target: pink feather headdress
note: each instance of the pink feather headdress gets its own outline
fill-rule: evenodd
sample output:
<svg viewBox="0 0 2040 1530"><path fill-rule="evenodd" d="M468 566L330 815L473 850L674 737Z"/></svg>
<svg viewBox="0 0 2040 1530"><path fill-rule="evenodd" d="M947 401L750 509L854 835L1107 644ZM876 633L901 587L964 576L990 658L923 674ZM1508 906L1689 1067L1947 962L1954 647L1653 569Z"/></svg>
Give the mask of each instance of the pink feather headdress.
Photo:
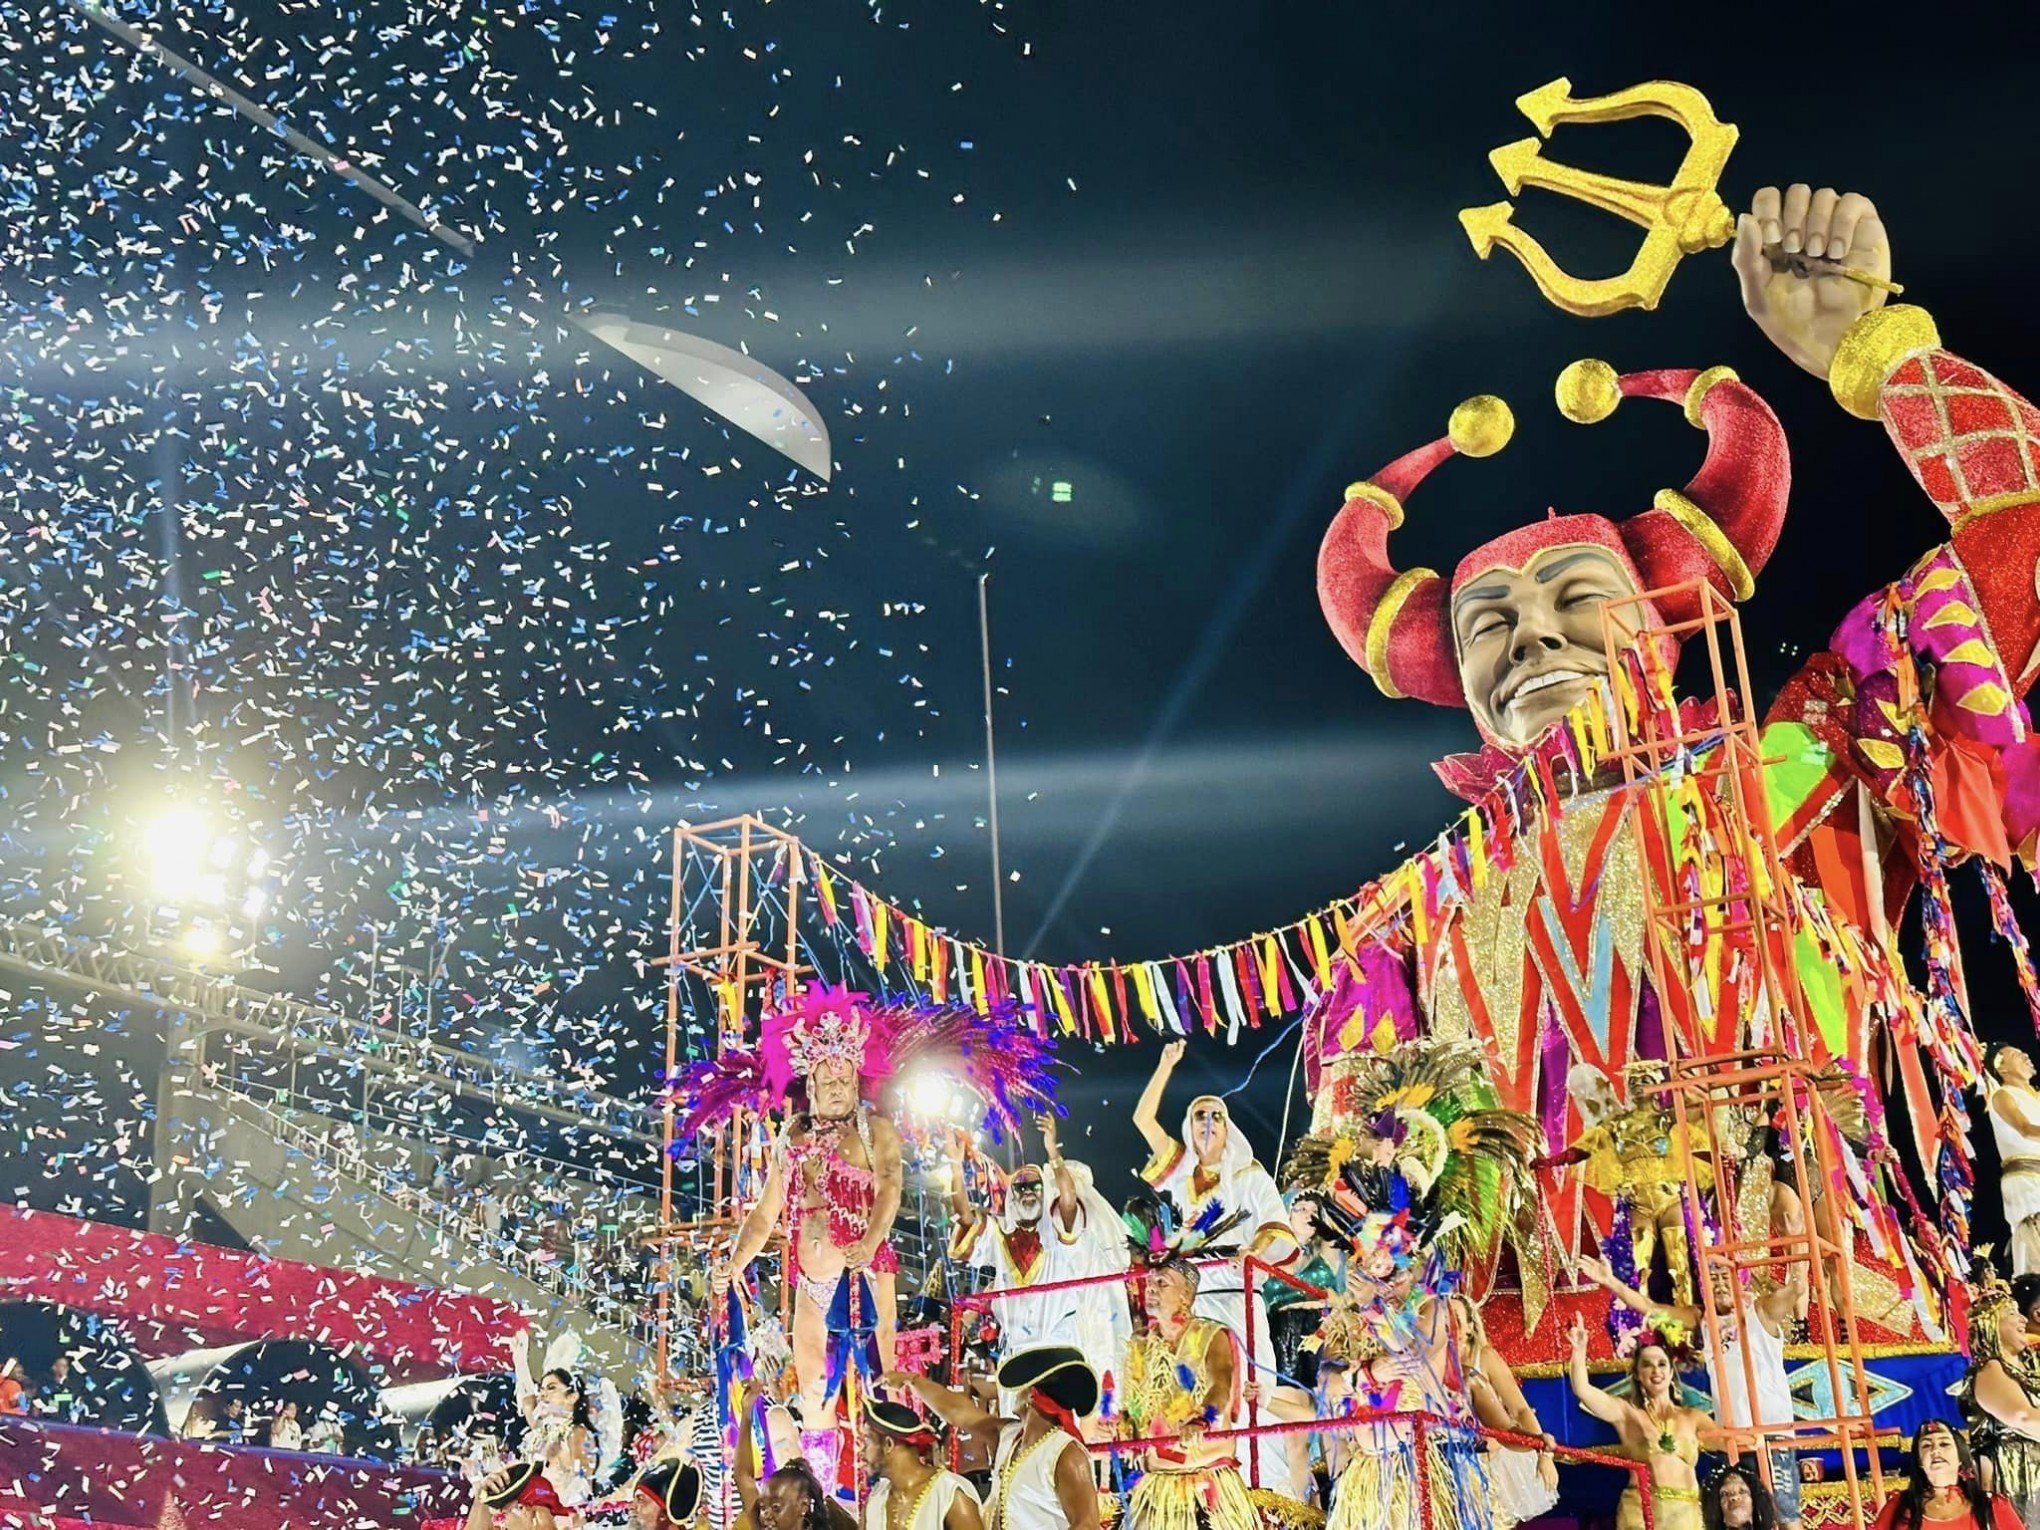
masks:
<svg viewBox="0 0 2040 1530"><path fill-rule="evenodd" d="M773 1098L784 1099L796 1078L809 1078L817 1067L832 1062L853 1064L869 1091L893 1072L889 1031L883 1012L873 1009L870 995L823 983L805 988L762 1019L763 1086Z"/></svg>
<svg viewBox="0 0 2040 1530"><path fill-rule="evenodd" d="M987 1102L987 1122L996 1129L1017 1127L1020 1112L1052 1108L1052 1043L1033 1029L1019 1004L992 1002L982 1014L970 1004L875 1004L869 995L817 984L791 997L763 1018L759 1048L726 1052L720 1059L695 1062L671 1081L682 1112L674 1146L722 1123L742 1107L761 1113L783 1109L795 1088L818 1063L833 1059L855 1059L862 1098L873 1101L887 1079L917 1064L950 1074Z"/></svg>

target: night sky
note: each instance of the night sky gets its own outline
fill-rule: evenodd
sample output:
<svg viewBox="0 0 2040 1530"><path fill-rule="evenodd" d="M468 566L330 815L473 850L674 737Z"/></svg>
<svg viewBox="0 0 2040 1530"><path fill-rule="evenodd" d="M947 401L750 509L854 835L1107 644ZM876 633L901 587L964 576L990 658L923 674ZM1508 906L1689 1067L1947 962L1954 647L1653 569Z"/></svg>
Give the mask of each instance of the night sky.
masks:
<svg viewBox="0 0 2040 1530"><path fill-rule="evenodd" d="M1183 952L1283 923L1387 869L1454 811L1426 764L1473 739L1463 716L1382 697L1330 637L1314 600L1315 548L1348 483L1439 434L1454 403L1490 391L1515 405L1518 437L1500 458L1449 463L1414 496L1396 556L1436 567L1550 507L1622 514L1692 475L1703 446L1673 408L1634 403L1591 431L1564 423L1549 403L1556 372L1584 354L1627 368L1732 364L1779 412L1794 448L1793 512L1743 623L1766 695L1854 602L1944 535L1878 429L1849 419L1744 318L1725 250L1687 261L1659 312L1581 322L1547 307L1513 261L1474 259L1455 214L1501 196L1486 151L1530 132L1512 98L1563 73L1585 94L1665 76L1697 85L1742 133L1721 190L1735 209L1759 186L1802 179L1871 195L1892 234L1896 273L1958 351L2032 390L2040 313L2019 289L2040 226L2024 29L1975 9L1909 30L1806 10L1728 11L1466 6L780 4L667 14L698 60L648 55L578 75L613 112L567 130L577 166L652 156L691 186L736 177L729 205L508 206L499 243L555 260L571 289L753 351L787 373L811 359L840 467L828 493L769 497L786 472L669 392L660 446L703 441L744 465L671 496L624 469L583 479L570 526L607 598L670 545L676 513L732 529L687 543L688 575L652 622L607 641L638 720L600 763L576 734L595 661L570 649L524 676L554 726L542 736L505 727L483 763L383 783L368 764L315 813L298 794L286 899L319 911L287 922L272 982L348 999L344 949L375 919L415 928L436 858L479 857L493 831L411 836L391 857L414 873L334 899L378 809L463 816L504 795L518 748L554 756L543 782L579 833L513 818L500 830L523 869L576 868L580 898L507 929L463 925L456 1024L590 1059L626 1086L641 1082L653 1033L634 959L661 947L658 822L750 810L782 818L890 896L973 938L991 933L974 591L990 570L1009 949L1057 962ZM334 254L363 210L351 192L236 161L219 183L251 198L244 216L308 220L322 237L297 261L303 282L331 294L361 256ZM1135 1157L1126 1114L1153 1047L1084 1057L1067 1093L1101 1169ZM800 611L840 611L857 641L793 688L753 636L791 559ZM1551 157L1652 181L1669 175L1681 143L1666 123L1561 129ZM1601 215L1531 196L1521 219L1583 275L1624 265L1637 232ZM225 647L183 724L190 755L224 771L255 745L204 751L256 651ZM0 1064L23 1100L56 1056L74 1079L91 1069L26 1001ZM0 844L13 910L43 906L59 818L44 802L34 830ZM553 407L549 428L586 448L638 445L651 391L633 384L628 409ZM1979 946L1971 965L1983 1031L2023 1031L2002 956ZM1243 1101L1243 1120L1270 1158L1292 1047L1278 1048ZM1236 1049L1195 1041L1183 1089L1237 1085L1273 1030ZM370 141L435 134L434 120L351 110L336 87L331 122ZM96 696L111 732L161 742L157 691ZM571 973L559 1009L494 1011L488 989L528 984L535 969ZM17 336L7 410L30 408L64 381ZM501 555L452 531L438 555L517 599ZM189 167L251 128L212 118L163 130ZM10 120L0 155L28 200L60 194ZM365 674L406 642L395 620L347 632ZM798 186L811 150L836 165L811 239ZM285 674L257 710L287 729L314 697ZM544 49L501 51L519 92L546 93ZM0 299L26 312L51 289L0 269ZM672 274L652 250L706 238L702 269ZM28 1184L50 1140L17 1134L15 1179ZM444 323L399 292L375 323ZM202 58L222 35L204 6L185 41ZM287 330L288 297L234 298ZM549 491L527 435L500 445ZM0 774L18 800L33 765L21 748ZM6 4L6 28L49 24L49 9ZM32 732L47 692L16 699L14 725ZM551 340L538 363L574 375L573 348ZM769 728L743 712L745 687L770 694ZM456 383L478 410L490 383L471 368ZM448 683L437 715L462 716L472 701ZM163 769L111 764L89 787ZM41 63L17 31L9 69ZM127 106L166 86L125 84Z"/></svg>

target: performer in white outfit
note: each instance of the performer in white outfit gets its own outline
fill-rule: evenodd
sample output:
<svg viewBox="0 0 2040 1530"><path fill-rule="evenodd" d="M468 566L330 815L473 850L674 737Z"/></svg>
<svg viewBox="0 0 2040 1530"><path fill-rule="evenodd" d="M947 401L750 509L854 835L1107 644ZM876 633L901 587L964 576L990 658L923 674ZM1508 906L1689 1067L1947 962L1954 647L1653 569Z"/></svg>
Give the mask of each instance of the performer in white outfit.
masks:
<svg viewBox="0 0 2040 1530"><path fill-rule="evenodd" d="M2011 1230L2010 1248L2013 1275L2040 1272L2040 1092L2034 1089L2035 1064L2027 1054L2003 1044L1992 1050L1987 1065L1991 1086L1986 1102L2002 1164L2001 1189L2005 1219Z"/></svg>
<svg viewBox="0 0 2040 1530"><path fill-rule="evenodd" d="M1100 1530L1099 1500L1090 1461L1081 1439L1084 1418L1095 1411L1100 1400L1099 1379L1081 1351L1069 1346L1042 1346L1014 1354L1003 1362L996 1377L1002 1391L1023 1399L1020 1416L1003 1418L987 1412L968 1396L918 1376L888 1375L885 1386L912 1390L944 1421L965 1435L996 1438L992 1494L983 1514L984 1530Z"/></svg>
<svg viewBox="0 0 2040 1530"><path fill-rule="evenodd" d="M1154 1155L1141 1174L1161 1194L1172 1196L1186 1225L1193 1224L1217 1202L1227 1215L1244 1214L1237 1240L1243 1250L1268 1264L1285 1269L1301 1260L1301 1251L1273 1176L1255 1160L1250 1144L1232 1121L1223 1099L1208 1095L1195 1098L1186 1110L1180 1138L1172 1137L1159 1125L1159 1109L1170 1078L1186 1047L1178 1040L1167 1045L1132 1117ZM1222 1324L1234 1334L1242 1354L1251 1354L1251 1371L1243 1383L1263 1422L1274 1420L1268 1402L1281 1381L1258 1275L1249 1293L1238 1264L1203 1269L1194 1312ZM1281 1437L1263 1437L1253 1440L1250 1481L1292 1497L1298 1495ZM1247 1302L1254 1303L1252 1343L1248 1346Z"/></svg>
<svg viewBox="0 0 2040 1530"><path fill-rule="evenodd" d="M959 1171L952 1192L956 1221L950 1256L992 1271L992 1289L1021 1292L1080 1279L1124 1274L1130 1265L1125 1236L1116 1213L1096 1188L1089 1167L1062 1159L1055 1117L1037 1116L1056 1199L1046 1203L1042 1170L1023 1164L1008 1182L1006 1215L999 1219L970 1206ZM1106 1378L1116 1373L1132 1332L1124 1283L1101 1284L1002 1297L991 1309L1000 1330L1000 1358L1048 1344L1078 1346ZM1017 1415L1020 1401L1002 1391L1000 1411Z"/></svg>
<svg viewBox="0 0 2040 1530"><path fill-rule="evenodd" d="M864 1462L871 1484L864 1510L864 1530L983 1530L980 1500L965 1478L938 1465L931 1458L938 1438L932 1425L904 1403L868 1396L864 1403L863 1440Z"/></svg>

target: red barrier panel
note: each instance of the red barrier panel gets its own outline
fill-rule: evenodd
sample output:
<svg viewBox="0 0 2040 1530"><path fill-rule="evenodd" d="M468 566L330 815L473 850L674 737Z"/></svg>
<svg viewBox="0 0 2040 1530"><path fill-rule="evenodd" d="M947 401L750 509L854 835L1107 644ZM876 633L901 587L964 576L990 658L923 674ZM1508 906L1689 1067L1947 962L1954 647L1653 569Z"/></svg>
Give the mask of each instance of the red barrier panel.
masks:
<svg viewBox="0 0 2040 1530"><path fill-rule="evenodd" d="M508 1369L508 1338L528 1325L521 1311L505 1302L313 1265L264 1257L47 1213L0 1206L0 1299L39 1299L118 1318L144 1354L154 1357L199 1347L265 1338L308 1338L368 1355L387 1367L386 1383L428 1379L447 1374Z"/></svg>
<svg viewBox="0 0 2040 1530"><path fill-rule="evenodd" d="M0 1505L29 1504L53 1523L81 1519L96 1525L157 1525L170 1501L188 1525L230 1530L275 1530L286 1523L294 1530L402 1530L432 1516L464 1514L468 1491L453 1473L280 1451L119 1434L17 1418L0 1419Z"/></svg>

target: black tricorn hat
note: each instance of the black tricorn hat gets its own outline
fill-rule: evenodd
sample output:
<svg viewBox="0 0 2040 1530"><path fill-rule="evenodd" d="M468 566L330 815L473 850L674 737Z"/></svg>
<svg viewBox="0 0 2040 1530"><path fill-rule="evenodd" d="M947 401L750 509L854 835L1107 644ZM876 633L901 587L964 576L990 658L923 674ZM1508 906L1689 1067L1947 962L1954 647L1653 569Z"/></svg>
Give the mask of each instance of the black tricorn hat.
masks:
<svg viewBox="0 0 2040 1530"><path fill-rule="evenodd" d="M1023 1350L1009 1356L998 1368L997 1385L1009 1391L1039 1390L1056 1404L1081 1418L1095 1412L1100 1400L1100 1383L1096 1372L1081 1350L1070 1345L1044 1345Z"/></svg>
<svg viewBox="0 0 2040 1530"><path fill-rule="evenodd" d="M701 1504L703 1488L701 1473L693 1463L685 1461L663 1461L648 1467L638 1480L637 1490L649 1494L659 1503L668 1519L679 1526L692 1522Z"/></svg>
<svg viewBox="0 0 2040 1530"><path fill-rule="evenodd" d="M882 1432L909 1441L932 1442L935 1437L935 1427L909 1406L896 1400L867 1395L863 1407L865 1419Z"/></svg>

